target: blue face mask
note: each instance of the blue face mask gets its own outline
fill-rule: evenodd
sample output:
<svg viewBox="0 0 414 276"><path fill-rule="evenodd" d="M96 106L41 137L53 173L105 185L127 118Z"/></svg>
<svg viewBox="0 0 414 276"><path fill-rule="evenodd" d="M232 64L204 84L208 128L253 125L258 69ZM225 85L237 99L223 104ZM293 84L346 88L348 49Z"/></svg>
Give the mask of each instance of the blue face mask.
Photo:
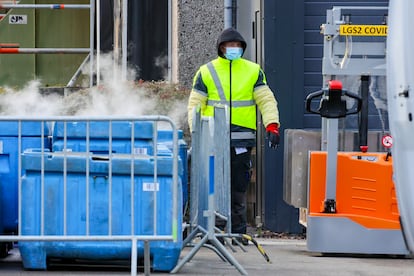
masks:
<svg viewBox="0 0 414 276"><path fill-rule="evenodd" d="M226 53L223 55L229 60L235 60L241 58L241 57L243 53L243 49L239 47L226 47Z"/></svg>

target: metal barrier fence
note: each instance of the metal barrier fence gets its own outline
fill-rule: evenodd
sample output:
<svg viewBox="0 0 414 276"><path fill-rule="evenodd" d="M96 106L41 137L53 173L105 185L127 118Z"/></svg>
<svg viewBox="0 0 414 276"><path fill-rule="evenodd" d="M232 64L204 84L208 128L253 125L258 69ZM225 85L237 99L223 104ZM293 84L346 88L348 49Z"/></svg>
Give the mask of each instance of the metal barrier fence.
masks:
<svg viewBox="0 0 414 276"><path fill-rule="evenodd" d="M150 272L150 242L161 241L178 242L181 238L181 223L179 179L178 138L176 126L170 118L162 116L122 117L42 117L2 117L0 119L0 124L11 123L17 124L18 152L18 235L0 235L0 241L18 241L20 247L40 242L45 244L53 242L88 242L95 241L97 246L102 242L123 242L131 241L130 247L131 275L137 275L138 243L143 246L145 275ZM40 124L41 149L22 151L22 132L29 121ZM164 152L158 148L157 131L160 123L168 124L172 131L172 151ZM100 176L107 185L104 194L108 203L106 207L93 205L94 195L90 190L96 186ZM115 141L120 122L127 122L130 132L126 150L117 150ZM96 152L90 151L94 142L90 135L104 135L96 142L108 145L107 152ZM145 150L136 146L142 131L151 131L149 144L144 145ZM49 138L57 140L61 138L60 150L48 149L45 142ZM116 201L116 191L122 193L121 205L130 209L124 213L118 211L119 205ZM75 135L82 145L75 150L68 136ZM47 126L60 126L59 134L46 133ZM72 201L71 196L75 193L83 194L77 206ZM139 204L147 199L140 194L144 190L150 198L143 209ZM81 217L81 226L74 225L73 213ZM58 196L62 203L58 206L47 205ZM135 124L148 121L150 128L141 129ZM119 174L122 174L125 183L121 192L119 186ZM84 129L79 132L79 128L69 129L68 125L83 125ZM56 178L63 182L59 189L55 190ZM148 176L145 180L139 180L143 170ZM182 244L178 243L177 261L181 251ZM84 188L74 192L74 184ZM97 129L93 127L107 125L107 129ZM169 190L164 195L161 193L167 185ZM96 218L97 212L92 208L98 208L99 216L108 216ZM33 198L33 194L38 193L38 198ZM143 221L142 213L147 215ZM101 225L96 227L97 219ZM168 181L162 182L167 175ZM160 217L163 223L157 222ZM121 220L122 227L118 225Z"/></svg>
<svg viewBox="0 0 414 276"><path fill-rule="evenodd" d="M194 248L182 259L172 271L174 273L178 272L185 263L191 260L202 246L208 243L221 259L227 261L234 266L243 276L248 274L237 261L226 249L219 239L239 237L231 232L231 196L230 173L230 134L229 115L228 106L215 106L214 117L203 118L198 110L194 109L192 136L191 171L190 198L190 228L191 232L184 241L182 245L192 244L195 237L200 235L201 239L198 243L194 244ZM225 233L216 227L218 221L225 221Z"/></svg>
<svg viewBox="0 0 414 276"><path fill-rule="evenodd" d="M227 108L221 107L215 107L215 118L202 118L200 113L196 113L194 121L195 123L192 135L192 155L190 200L190 227L195 227L199 226L208 229L208 222L204 213L205 210L209 210L208 198L205 196L209 194L209 178L210 174L209 161L210 156L214 156L214 172L212 172L214 176L214 210L215 214L221 220L225 221L225 229L227 233L231 233L231 221L230 190L230 150L229 121Z"/></svg>

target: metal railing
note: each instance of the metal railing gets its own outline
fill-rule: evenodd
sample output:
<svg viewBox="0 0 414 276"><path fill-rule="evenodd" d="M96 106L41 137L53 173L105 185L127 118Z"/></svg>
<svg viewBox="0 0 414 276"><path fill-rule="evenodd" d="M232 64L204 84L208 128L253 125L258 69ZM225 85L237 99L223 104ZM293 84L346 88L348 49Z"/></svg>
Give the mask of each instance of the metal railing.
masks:
<svg viewBox="0 0 414 276"><path fill-rule="evenodd" d="M215 214L225 221L224 226L228 233L231 233L231 223L230 192L230 151L229 120L226 107L215 107L215 118L202 118L200 114L196 112L195 121L195 126L192 135L192 155L191 178L190 198L192 199L190 204L190 226L193 227L199 226L208 230L208 222L203 211L209 210L208 198L206 197L210 192L209 176L214 176L214 205L212 207ZM214 170L210 172L209 161L212 155L214 158Z"/></svg>
<svg viewBox="0 0 414 276"><path fill-rule="evenodd" d="M193 244L194 248L182 259L172 271L172 273L178 272L186 262L190 261L203 245L210 246L222 260L227 261L234 266L243 275L247 275L247 272L227 250L219 239L238 237L241 235L231 233L231 205L230 166L230 130L228 106L215 106L214 117L201 117L200 112L195 109L193 117L192 142L190 194L190 228L191 232L183 242L184 246L193 243L194 238L201 235L201 240L195 244ZM216 227L216 221L224 221L224 229L220 229Z"/></svg>
<svg viewBox="0 0 414 276"><path fill-rule="evenodd" d="M175 242L179 239L181 223L178 208L180 208L179 180L178 137L176 126L170 118L163 116L122 117L64 117L66 116L36 118L4 116L0 118L0 124L7 122L17 122L18 152L24 154L18 154L18 235L0 235L0 241L34 242L73 241L131 241L131 275L136 275L138 254L137 241L144 241L144 266L145 274L149 276L150 268L150 250L149 241L168 241ZM90 190L94 160L103 161L106 180L108 184L107 233L98 233L92 230L90 223L94 214L89 208L91 197ZM152 176L153 182L149 189L152 199L151 209L144 210L152 215L153 219L148 231L141 233L134 227L140 219L139 214L135 208L144 195L138 195L136 180L140 175L140 161L148 161L153 171ZM68 191L70 186L76 185L70 175L77 163L73 159L82 159L82 165L85 169L79 181L85 180L85 196L82 204L85 208L84 228L78 226L75 232L67 230L74 225L68 225L69 217L74 208L81 208L77 206L68 206ZM63 181L63 195L58 195L63 198L63 212L57 216L63 220L61 229L54 232L50 230L50 217L45 215L52 206L46 206L46 201L50 199L50 194L46 192L49 179L48 175L49 169ZM128 213L113 214L113 189L118 184L116 176L119 172L113 167L115 161L119 159L123 161L121 169L125 179L130 182L130 197L121 199L129 202L130 209ZM130 128L130 152L117 153L113 147L113 124L120 121L132 124ZM29 122L36 122L40 124L40 149L25 151L22 147L22 128ZM135 146L139 129L134 125L138 122L149 122L153 125L152 146L152 153L142 154ZM103 137L108 146L108 153L98 154L90 151L92 142L90 136L94 130L91 125L95 122L108 123L107 137ZM40 187L40 195L36 195L40 200L40 206L28 206L29 202L24 202L22 195L25 191L24 181L28 181L29 170L36 171ZM69 122L76 122L85 126L84 151L75 151L70 149L68 137L68 127ZM157 144L157 130L160 123L169 125L172 131L172 152L159 154ZM63 147L61 151L54 151L47 148L46 142L51 133L47 133L47 127L58 123L63 124ZM121 232L112 228L114 216L125 215L124 219L130 226L130 230ZM167 176L171 182L169 197L165 200L157 198L161 192L161 178ZM167 229L157 230L162 226L156 219L164 212L169 212L162 224L172 226ZM31 216L26 213L30 209L39 210L40 214L36 214L37 218L29 223L25 221ZM59 165L50 169L50 162L57 157L60 161ZM167 209L161 207L161 202L166 200L171 208ZM35 157L34 162L30 163L30 156ZM30 224L37 224L31 228ZM115 217L118 222L120 217ZM33 186L33 182L28 183Z"/></svg>

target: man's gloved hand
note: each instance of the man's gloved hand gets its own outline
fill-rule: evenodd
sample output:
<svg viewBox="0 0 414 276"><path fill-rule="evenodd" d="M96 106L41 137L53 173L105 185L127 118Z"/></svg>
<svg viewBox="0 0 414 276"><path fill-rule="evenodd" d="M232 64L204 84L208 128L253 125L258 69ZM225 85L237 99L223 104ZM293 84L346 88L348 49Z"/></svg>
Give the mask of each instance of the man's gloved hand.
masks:
<svg viewBox="0 0 414 276"><path fill-rule="evenodd" d="M280 141L279 128L278 124L274 123L271 123L266 127L267 137L269 141L269 146L274 149L278 148Z"/></svg>

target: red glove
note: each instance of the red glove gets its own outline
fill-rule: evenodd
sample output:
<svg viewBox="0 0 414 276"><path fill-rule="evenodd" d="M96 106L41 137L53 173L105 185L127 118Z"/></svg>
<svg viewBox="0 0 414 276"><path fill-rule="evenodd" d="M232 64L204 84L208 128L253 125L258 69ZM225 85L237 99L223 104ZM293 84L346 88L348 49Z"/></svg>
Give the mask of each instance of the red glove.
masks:
<svg viewBox="0 0 414 276"><path fill-rule="evenodd" d="M278 124L274 123L271 123L266 127L267 137L269 141L269 146L274 149L278 148L280 141L279 128Z"/></svg>

